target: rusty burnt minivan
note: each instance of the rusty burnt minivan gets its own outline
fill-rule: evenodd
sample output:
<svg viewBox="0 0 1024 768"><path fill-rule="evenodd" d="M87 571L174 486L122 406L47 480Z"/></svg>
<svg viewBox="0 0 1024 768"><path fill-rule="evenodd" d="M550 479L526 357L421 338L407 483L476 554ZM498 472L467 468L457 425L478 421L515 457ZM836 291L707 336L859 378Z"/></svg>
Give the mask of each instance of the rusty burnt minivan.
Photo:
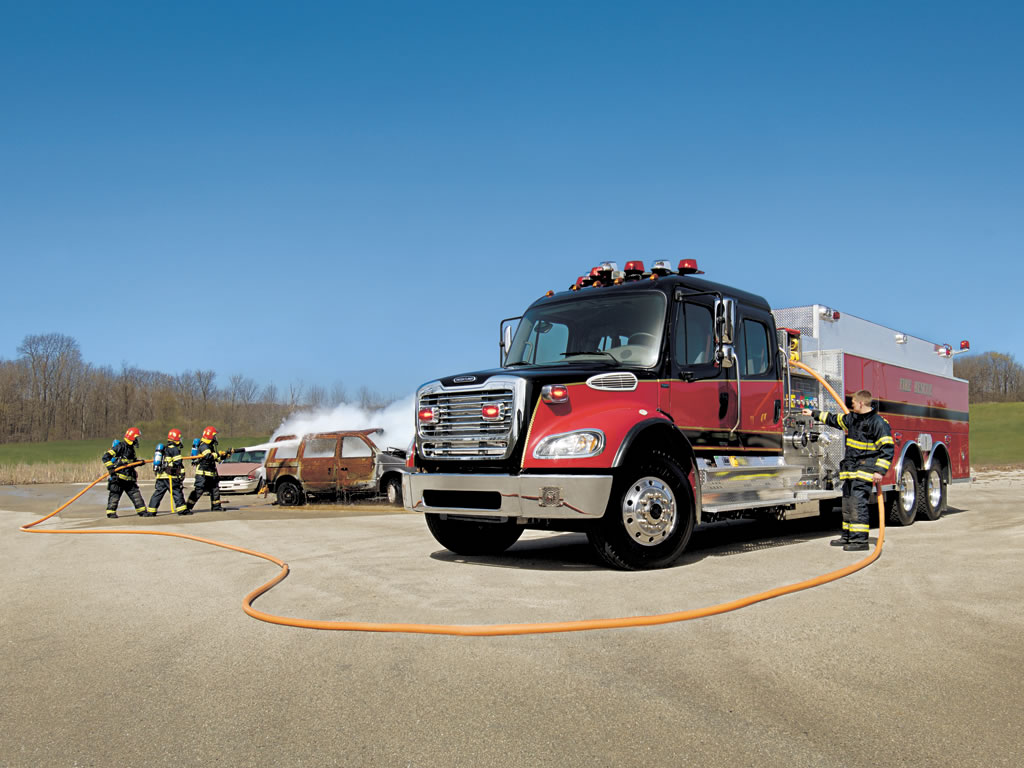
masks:
<svg viewBox="0 0 1024 768"><path fill-rule="evenodd" d="M279 504L285 506L300 506L310 497L329 497L382 494L393 505L402 505L401 476L406 470L406 452L397 448L380 449L370 436L380 433L380 429L360 430L317 433L304 436L299 440L293 435L279 436L275 441L283 444L270 449L265 462L267 488L275 494Z"/></svg>

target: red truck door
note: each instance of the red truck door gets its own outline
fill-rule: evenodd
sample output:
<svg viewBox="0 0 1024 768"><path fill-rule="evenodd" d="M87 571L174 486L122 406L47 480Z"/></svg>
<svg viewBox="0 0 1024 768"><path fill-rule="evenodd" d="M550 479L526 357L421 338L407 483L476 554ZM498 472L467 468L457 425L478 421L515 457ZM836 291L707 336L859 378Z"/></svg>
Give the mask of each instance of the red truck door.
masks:
<svg viewBox="0 0 1024 768"><path fill-rule="evenodd" d="M671 415L677 427L683 431L700 457L719 453L760 454L781 452L783 428L781 414L783 392L778 359L772 339L774 325L768 312L740 307L736 323L736 362L732 369L723 369L715 365L714 322L714 296L700 295L675 302L671 334L671 379L662 385L661 408ZM742 400L742 408L738 411L737 389ZM737 372L741 380L737 388Z"/></svg>
<svg viewBox="0 0 1024 768"><path fill-rule="evenodd" d="M315 435L306 438L303 442L300 459L301 473L301 480L306 491L313 492L321 492L335 490L338 474L338 448L339 440L338 436L320 435Z"/></svg>

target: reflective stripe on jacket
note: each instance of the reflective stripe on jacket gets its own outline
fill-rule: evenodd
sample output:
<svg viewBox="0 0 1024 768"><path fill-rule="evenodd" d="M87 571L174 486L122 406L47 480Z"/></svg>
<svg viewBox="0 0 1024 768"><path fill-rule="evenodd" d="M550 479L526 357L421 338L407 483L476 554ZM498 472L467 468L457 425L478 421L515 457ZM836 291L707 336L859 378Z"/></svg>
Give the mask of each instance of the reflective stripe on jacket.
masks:
<svg viewBox="0 0 1024 768"><path fill-rule="evenodd" d="M840 479L857 479L871 482L874 473L885 475L889 469L894 455L894 443L888 422L874 409L865 414L847 413L838 415L814 409L812 413L813 418L823 424L843 430L846 434L845 452L840 467Z"/></svg>

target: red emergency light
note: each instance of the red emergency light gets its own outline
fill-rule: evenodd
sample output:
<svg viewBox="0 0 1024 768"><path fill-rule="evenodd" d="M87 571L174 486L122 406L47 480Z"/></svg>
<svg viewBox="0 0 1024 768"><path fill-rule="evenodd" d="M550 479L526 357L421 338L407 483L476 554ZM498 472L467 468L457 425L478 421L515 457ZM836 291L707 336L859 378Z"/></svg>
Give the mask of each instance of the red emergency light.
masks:
<svg viewBox="0 0 1024 768"><path fill-rule="evenodd" d="M496 421L501 420L502 416L501 411L501 406L498 404L486 404L482 406L482 419L489 421Z"/></svg>
<svg viewBox="0 0 1024 768"><path fill-rule="evenodd" d="M420 422L427 423L433 422L435 418L435 412L433 408L429 407L419 408L418 415L418 419Z"/></svg>
<svg viewBox="0 0 1024 768"><path fill-rule="evenodd" d="M644 273L645 269L642 261L629 261L625 263L624 271L627 273L634 272Z"/></svg>
<svg viewBox="0 0 1024 768"><path fill-rule="evenodd" d="M678 269L678 274L682 275L695 274L704 274L704 272L698 268L697 261L694 259L684 259L679 262Z"/></svg>
<svg viewBox="0 0 1024 768"><path fill-rule="evenodd" d="M563 385L546 385L542 388L541 397L542 401L549 404L560 404L569 402L569 392L567 386Z"/></svg>
<svg viewBox="0 0 1024 768"><path fill-rule="evenodd" d="M962 340L960 343L960 350L962 351L966 351L970 349L970 342L967 340Z"/></svg>

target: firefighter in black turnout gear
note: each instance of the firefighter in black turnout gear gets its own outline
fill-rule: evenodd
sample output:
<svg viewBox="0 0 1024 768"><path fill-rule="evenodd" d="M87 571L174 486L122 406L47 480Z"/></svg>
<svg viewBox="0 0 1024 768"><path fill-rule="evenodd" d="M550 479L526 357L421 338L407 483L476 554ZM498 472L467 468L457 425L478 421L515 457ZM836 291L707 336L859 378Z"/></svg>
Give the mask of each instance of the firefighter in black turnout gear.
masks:
<svg viewBox="0 0 1024 768"><path fill-rule="evenodd" d="M191 514L194 507L204 492L210 493L211 511L221 510L221 503L217 463L232 452L232 448L225 451L218 451L217 431L215 427L209 426L204 430L197 454L193 461L196 466L195 487L188 497L186 514Z"/></svg>
<svg viewBox="0 0 1024 768"><path fill-rule="evenodd" d="M179 515L192 514L186 503L183 492L184 471L180 430L171 429L168 433L166 446L158 446L157 455L154 456L154 470L156 474L155 490L150 500L148 510L143 516L155 516L164 495L170 491L172 503L172 511Z"/></svg>
<svg viewBox="0 0 1024 768"><path fill-rule="evenodd" d="M843 482L842 508L843 512L843 529L840 537L830 543L835 546L843 546L845 551L862 551L868 549L869 511L873 484L881 481L891 465L894 453L894 444L889 424L872 406L872 394L865 389L853 393L851 413L837 415L814 409L804 409L803 413L810 415L819 422L846 431L845 453L840 465L840 478Z"/></svg>
<svg viewBox="0 0 1024 768"><path fill-rule="evenodd" d="M146 513L146 506L138 486L136 469L127 465L139 462L136 450L141 433L138 428L132 427L127 430L122 441L114 441L112 447L105 452L101 458L109 474L108 485L108 499L106 513L106 518L117 518L117 510L121 494L126 493L140 516Z"/></svg>

